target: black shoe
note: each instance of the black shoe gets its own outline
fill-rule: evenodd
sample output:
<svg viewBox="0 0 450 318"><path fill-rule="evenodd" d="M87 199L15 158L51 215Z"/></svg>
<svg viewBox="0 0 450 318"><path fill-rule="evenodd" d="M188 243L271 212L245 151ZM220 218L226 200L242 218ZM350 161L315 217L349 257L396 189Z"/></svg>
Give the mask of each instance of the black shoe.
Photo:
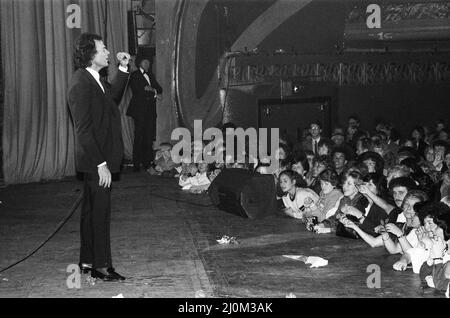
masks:
<svg viewBox="0 0 450 318"><path fill-rule="evenodd" d="M92 269L92 265L90 264L82 263L77 264L79 265L80 271L83 274L88 274Z"/></svg>
<svg viewBox="0 0 450 318"><path fill-rule="evenodd" d="M125 277L117 273L114 268L111 267L107 269L108 274L112 275L112 276L116 277L120 280L125 280Z"/></svg>
<svg viewBox="0 0 450 318"><path fill-rule="evenodd" d="M125 280L125 277L122 276L115 272L113 268L108 268L107 272L108 274L106 275L94 269L92 269L91 273L91 277L105 281L118 281Z"/></svg>

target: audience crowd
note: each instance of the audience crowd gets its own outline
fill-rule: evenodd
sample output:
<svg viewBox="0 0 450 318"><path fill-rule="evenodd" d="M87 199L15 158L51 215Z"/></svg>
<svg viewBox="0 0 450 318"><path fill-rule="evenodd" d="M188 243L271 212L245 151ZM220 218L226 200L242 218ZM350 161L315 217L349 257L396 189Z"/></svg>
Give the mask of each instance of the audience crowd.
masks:
<svg viewBox="0 0 450 318"><path fill-rule="evenodd" d="M398 254L398 261L393 264L393 270L403 271L411 267L421 281L423 289L448 294L450 281L450 146L449 131L443 121L438 121L433 129L421 126L414 127L409 135L402 137L390 123L380 121L372 132L363 129L357 116L349 116L347 127L335 126L330 136L323 136L321 124L314 121L304 133L302 140L296 143L281 137L275 157L279 164L275 170L270 162L247 156L245 162L236 162L227 156L223 163L196 163L188 162L175 165L170 156L171 145L166 143L161 145L157 152L153 167L148 171L153 174L176 176L182 189L194 193L200 193L206 191L214 178L224 169L235 168L248 169L256 173L272 175L278 189L276 194L281 212L304 223L307 230L319 233L333 233L338 236L364 241L370 248L381 247L391 254ZM225 124L223 129L234 128L234 124ZM192 149L202 146L192 143Z"/></svg>

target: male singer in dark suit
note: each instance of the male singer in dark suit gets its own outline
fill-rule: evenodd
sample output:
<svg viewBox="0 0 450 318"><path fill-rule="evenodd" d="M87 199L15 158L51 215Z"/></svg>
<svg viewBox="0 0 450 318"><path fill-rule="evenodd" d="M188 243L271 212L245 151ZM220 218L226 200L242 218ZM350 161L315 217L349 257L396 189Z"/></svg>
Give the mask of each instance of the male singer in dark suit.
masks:
<svg viewBox="0 0 450 318"><path fill-rule="evenodd" d="M75 44L74 62L77 69L70 82L68 90L68 103L75 129L76 169L84 175L84 189L80 225L81 246L80 251L80 267L83 273L91 272L91 276L106 281L117 281L126 279L117 273L112 266L110 239L111 188L112 179L111 174L119 171L123 155L123 143L122 139L120 114L117 106L122 96L129 74L127 68L130 56L128 53L118 53L120 65L116 76L111 85L100 78L99 71L109 64L109 53L99 35L83 33Z"/></svg>
<svg viewBox="0 0 450 318"><path fill-rule="evenodd" d="M140 60L136 60L136 66L138 66L138 70L132 72L129 84L132 90L132 98L129 107L127 111L127 115L133 118L135 127L134 133L133 160L134 171L139 171L142 164L144 169L148 169L154 159L153 148L153 144L156 134L156 119L157 115L156 108L156 100L158 95L162 93L162 89L150 71L151 62L148 59L144 58Z"/></svg>

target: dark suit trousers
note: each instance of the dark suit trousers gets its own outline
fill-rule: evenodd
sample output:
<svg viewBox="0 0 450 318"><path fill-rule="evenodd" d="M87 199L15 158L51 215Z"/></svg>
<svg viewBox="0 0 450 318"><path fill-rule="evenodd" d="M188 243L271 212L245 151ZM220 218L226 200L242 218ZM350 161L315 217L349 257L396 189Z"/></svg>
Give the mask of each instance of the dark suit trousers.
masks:
<svg viewBox="0 0 450 318"><path fill-rule="evenodd" d="M98 185L99 181L99 177L97 173L84 173L84 194L81 214L80 225L81 244L80 253L80 263L93 264L94 268L112 267L110 239L111 196L111 188L105 188Z"/></svg>
<svg viewBox="0 0 450 318"><path fill-rule="evenodd" d="M141 164L146 167L154 160L153 149L153 142L155 135L154 129L155 125L155 119L150 116L139 116L134 118L134 123L135 127L134 134L133 157L133 163L136 168Z"/></svg>

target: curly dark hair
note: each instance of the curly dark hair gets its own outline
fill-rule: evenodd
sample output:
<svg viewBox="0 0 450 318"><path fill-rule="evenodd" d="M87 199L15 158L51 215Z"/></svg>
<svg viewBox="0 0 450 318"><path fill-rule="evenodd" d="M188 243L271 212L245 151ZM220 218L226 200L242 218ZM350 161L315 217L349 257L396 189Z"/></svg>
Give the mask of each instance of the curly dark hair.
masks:
<svg viewBox="0 0 450 318"><path fill-rule="evenodd" d="M377 190L377 195L382 197L386 195L387 191L387 188L386 179L382 174L374 173L369 173L363 176L363 180L364 182L368 182L372 181L372 182L375 186Z"/></svg>
<svg viewBox="0 0 450 318"><path fill-rule="evenodd" d="M331 154L331 158L333 158L336 152L337 153L342 153L345 157L346 160L350 160L351 158L351 156L347 149L343 147L336 147L332 150Z"/></svg>
<svg viewBox="0 0 450 318"><path fill-rule="evenodd" d="M418 215L422 225L425 218L429 217L433 218L433 222L443 230L444 235L444 239L446 240L450 239L450 207L445 204L446 203L440 202L427 202L415 205L414 208L417 209Z"/></svg>
<svg viewBox="0 0 450 318"><path fill-rule="evenodd" d="M306 154L303 152L301 152L294 155L292 165L294 165L299 162L301 163L305 172L309 171L310 169L308 160Z"/></svg>
<svg viewBox="0 0 450 318"><path fill-rule="evenodd" d="M295 173L294 171L290 169L285 169L287 170L283 170L279 175L280 178L282 176L280 175L285 175L291 179L291 180L295 180Z"/></svg>
<svg viewBox="0 0 450 318"><path fill-rule="evenodd" d="M330 156L326 155L322 155L315 158L314 163L318 163L324 165L326 169L331 167L331 160Z"/></svg>
<svg viewBox="0 0 450 318"><path fill-rule="evenodd" d="M368 160L372 160L375 164L375 169L376 173L381 174L383 173L384 165L384 161L382 157L377 153L372 151L368 151L358 156L357 161L361 164L365 165L364 161Z"/></svg>
<svg viewBox="0 0 450 318"><path fill-rule="evenodd" d="M95 41L103 41L102 37L96 34L86 33L82 33L75 43L75 50L73 55L74 65L76 70L80 68L85 68L91 66L93 57L97 53Z"/></svg>

